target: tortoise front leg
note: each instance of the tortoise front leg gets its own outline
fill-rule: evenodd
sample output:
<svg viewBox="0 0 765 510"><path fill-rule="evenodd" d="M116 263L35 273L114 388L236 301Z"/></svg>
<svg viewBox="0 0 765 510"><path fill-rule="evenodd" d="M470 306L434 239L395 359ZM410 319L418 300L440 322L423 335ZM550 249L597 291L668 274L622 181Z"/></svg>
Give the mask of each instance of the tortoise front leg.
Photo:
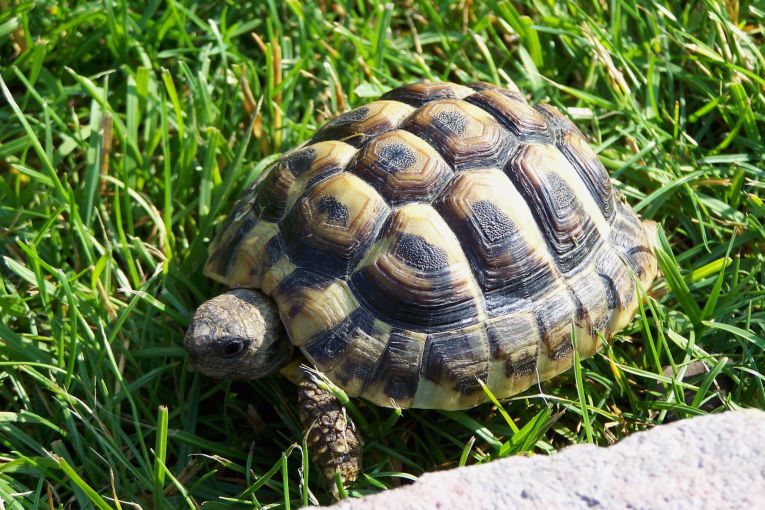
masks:
<svg viewBox="0 0 765 510"><path fill-rule="evenodd" d="M329 390L321 388L310 374L300 369L301 376L298 385L298 398L301 422L311 455L313 461L320 467L322 474L333 493L337 497L337 489L335 483L336 472L340 474L344 483L356 481L362 469L362 441L360 433L341 403Z"/></svg>

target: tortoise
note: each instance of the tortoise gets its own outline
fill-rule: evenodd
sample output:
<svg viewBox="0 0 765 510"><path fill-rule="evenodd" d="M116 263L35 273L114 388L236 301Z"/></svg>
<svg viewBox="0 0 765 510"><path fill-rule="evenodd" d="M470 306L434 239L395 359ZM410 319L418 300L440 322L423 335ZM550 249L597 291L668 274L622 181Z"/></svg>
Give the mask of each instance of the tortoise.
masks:
<svg viewBox="0 0 765 510"><path fill-rule="evenodd" d="M350 395L386 407L456 410L474 407L488 400L483 385L501 400L571 368L575 348L583 358L593 355L602 343L631 322L639 300L637 286L648 287L657 273L654 222L640 220L613 185L603 165L574 124L549 104L529 105L519 90L478 83L467 86L445 83L414 83L391 90L378 100L344 113L322 126L309 141L283 156L247 188L211 244L204 274L232 289L198 307L184 341L192 367L211 377L244 379L262 377L287 364L296 346L309 364ZM339 474L347 481L355 480L361 467L361 436L333 394L305 371L298 379L301 419L313 457L328 480Z"/></svg>

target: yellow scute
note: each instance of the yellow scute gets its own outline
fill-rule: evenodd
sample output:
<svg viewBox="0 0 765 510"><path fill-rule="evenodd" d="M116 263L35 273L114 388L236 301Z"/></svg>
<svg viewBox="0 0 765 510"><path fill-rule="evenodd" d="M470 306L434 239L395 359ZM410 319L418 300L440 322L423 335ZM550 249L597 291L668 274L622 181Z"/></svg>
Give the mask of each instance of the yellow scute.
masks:
<svg viewBox="0 0 765 510"><path fill-rule="evenodd" d="M302 346L312 337L321 332L329 330L337 326L360 306L346 282L337 279L325 289L305 287L290 296L281 296L277 293L276 298L282 319L286 327L293 345Z"/></svg>

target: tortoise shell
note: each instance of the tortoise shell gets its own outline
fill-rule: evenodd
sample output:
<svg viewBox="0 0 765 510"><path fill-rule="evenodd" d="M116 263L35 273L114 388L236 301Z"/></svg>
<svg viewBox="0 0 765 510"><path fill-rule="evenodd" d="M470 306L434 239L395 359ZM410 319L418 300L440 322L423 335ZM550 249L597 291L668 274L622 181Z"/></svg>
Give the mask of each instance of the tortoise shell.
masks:
<svg viewBox="0 0 765 510"><path fill-rule="evenodd" d="M316 367L347 392L383 406L453 409L469 408L486 400L480 380L499 398L513 395L572 366L574 346L583 357L594 354L600 342L630 323L637 305L636 280L647 288L657 271L650 228L641 221L612 186L606 171L577 128L550 105L530 106L519 93L485 84L418 83L391 90L379 100L350 111L325 124L307 143L283 157L243 194L211 248L205 274L231 287L258 288L275 300L290 339Z"/></svg>

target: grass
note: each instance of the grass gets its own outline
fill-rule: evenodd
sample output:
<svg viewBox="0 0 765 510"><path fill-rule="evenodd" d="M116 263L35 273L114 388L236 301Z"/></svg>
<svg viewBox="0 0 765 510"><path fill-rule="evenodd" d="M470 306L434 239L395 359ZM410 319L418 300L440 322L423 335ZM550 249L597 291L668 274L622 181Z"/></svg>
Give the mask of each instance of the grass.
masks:
<svg viewBox="0 0 765 510"><path fill-rule="evenodd" d="M641 214L662 224L664 235L659 255L663 275L651 289L633 324L597 355L561 376L500 405L485 405L467 412L397 411L355 403L368 424L364 476L349 488L350 497L373 493L410 481L423 472L532 452L544 455L574 443L610 444L632 433L674 420L743 407L764 408L765 346L765 203L765 56L762 51L765 5L747 1L546 2L410 0L403 6L380 2L162 2L0 0L0 475L0 508L286 508L333 500L307 460L298 424L294 388L277 376L250 383L216 382L187 372L181 341L194 306L221 290L200 274L209 239L242 188L280 153L308 138L319 123L396 85L418 79L515 83L534 101L547 101L567 111L591 140L618 187Z"/></svg>

